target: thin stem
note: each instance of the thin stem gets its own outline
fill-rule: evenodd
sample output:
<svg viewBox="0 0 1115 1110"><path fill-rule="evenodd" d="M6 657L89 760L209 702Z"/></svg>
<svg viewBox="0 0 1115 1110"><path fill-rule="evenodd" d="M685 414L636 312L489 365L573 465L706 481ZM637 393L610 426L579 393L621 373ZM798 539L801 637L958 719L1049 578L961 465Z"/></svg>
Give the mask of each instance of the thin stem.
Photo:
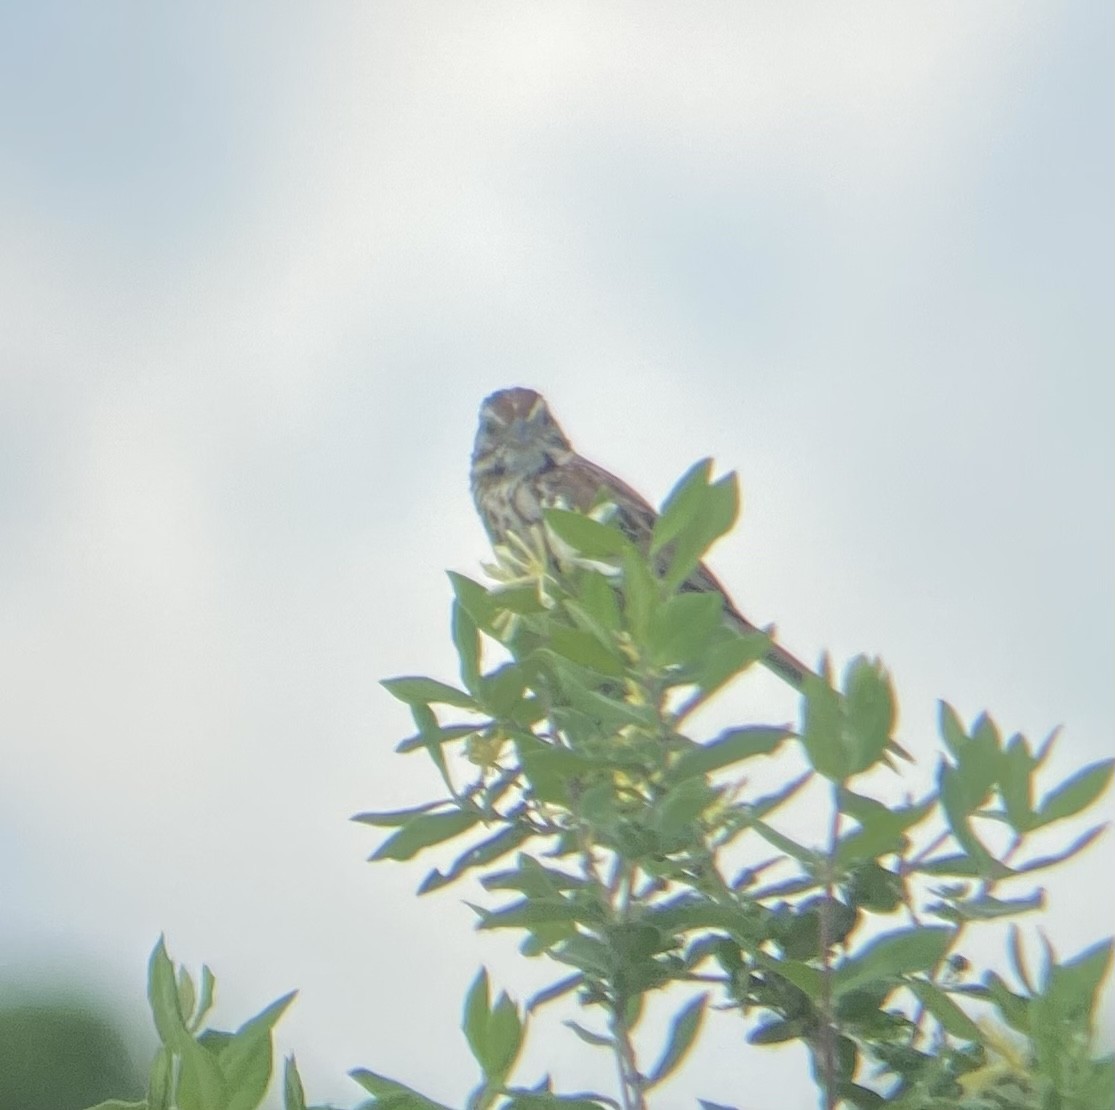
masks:
<svg viewBox="0 0 1115 1110"><path fill-rule="evenodd" d="M626 999L618 998L613 1001L613 1017L612 1024L613 1040L621 1084L621 1099L624 1110L646 1110L646 1106L634 1048L626 1021Z"/></svg>
<svg viewBox="0 0 1115 1110"><path fill-rule="evenodd" d="M632 1110L632 1104L629 1097L624 1052L614 1033L613 1045L616 1062L620 1093L620 1102L623 1110Z"/></svg>
<svg viewBox="0 0 1115 1110"><path fill-rule="evenodd" d="M821 909L819 935L822 968L821 999L822 1022L820 1041L826 1110L836 1110L836 1061L832 990L833 970L831 962L830 941L830 914L835 895L835 856L840 834L841 815L837 794L838 787L834 784L833 803L829 851L824 864L824 898Z"/></svg>
<svg viewBox="0 0 1115 1110"><path fill-rule="evenodd" d="M600 873L585 826L581 823L579 830L581 845L581 861L583 872L603 896L601 900L613 921L623 921L630 912L630 892L634 877L634 868L628 865L618 853L613 854L609 878L605 880ZM611 1000L611 1019L612 1043L620 1085L620 1104L623 1110L646 1110L640 1084L635 1055L626 1020L626 1001L620 997Z"/></svg>

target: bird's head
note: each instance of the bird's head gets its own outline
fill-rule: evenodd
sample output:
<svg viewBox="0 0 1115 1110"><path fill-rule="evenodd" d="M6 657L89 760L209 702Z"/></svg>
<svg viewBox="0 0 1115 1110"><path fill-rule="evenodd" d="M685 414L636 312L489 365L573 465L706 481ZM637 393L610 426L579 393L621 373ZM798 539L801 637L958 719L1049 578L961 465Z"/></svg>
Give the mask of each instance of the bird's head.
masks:
<svg viewBox="0 0 1115 1110"><path fill-rule="evenodd" d="M474 466L490 473L524 475L536 473L572 450L570 443L553 417L544 398L534 390L523 388L510 388L493 393L482 402L473 456Z"/></svg>

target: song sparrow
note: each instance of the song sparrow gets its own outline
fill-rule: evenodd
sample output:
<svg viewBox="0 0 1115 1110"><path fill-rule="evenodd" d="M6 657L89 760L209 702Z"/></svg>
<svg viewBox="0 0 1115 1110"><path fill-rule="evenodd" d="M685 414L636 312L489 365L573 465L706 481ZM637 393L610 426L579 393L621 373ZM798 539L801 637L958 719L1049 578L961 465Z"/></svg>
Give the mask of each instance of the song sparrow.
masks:
<svg viewBox="0 0 1115 1110"><path fill-rule="evenodd" d="M493 543L505 543L511 533L527 539L533 526L541 522L544 508L561 507L585 512L605 500L615 505L617 523L644 551L650 541L657 512L635 490L608 472L577 454L553 417L542 395L522 387L495 392L482 403L471 468L472 493L480 516ZM741 631L756 631L756 627L739 612L721 584L703 564L699 565L682 588L721 594L727 618ZM810 670L782 647L773 643L764 661L768 668L799 690Z"/></svg>

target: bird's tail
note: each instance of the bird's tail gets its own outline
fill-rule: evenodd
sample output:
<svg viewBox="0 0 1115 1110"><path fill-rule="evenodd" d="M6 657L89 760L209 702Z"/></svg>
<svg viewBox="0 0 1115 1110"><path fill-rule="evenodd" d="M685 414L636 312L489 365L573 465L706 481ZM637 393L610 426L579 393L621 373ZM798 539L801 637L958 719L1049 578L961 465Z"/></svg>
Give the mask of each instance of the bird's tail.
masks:
<svg viewBox="0 0 1115 1110"><path fill-rule="evenodd" d="M779 644L772 642L770 649L763 660L764 665L773 673L785 681L799 692L803 691L806 678L815 674L812 670ZM732 606L727 614L732 623L739 631L748 633L763 631L749 621Z"/></svg>

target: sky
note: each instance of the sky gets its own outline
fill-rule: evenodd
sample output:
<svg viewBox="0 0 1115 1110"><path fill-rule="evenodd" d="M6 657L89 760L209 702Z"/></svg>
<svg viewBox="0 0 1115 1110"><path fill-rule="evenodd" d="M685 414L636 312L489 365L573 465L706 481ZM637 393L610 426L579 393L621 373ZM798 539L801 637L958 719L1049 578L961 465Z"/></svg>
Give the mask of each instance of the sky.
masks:
<svg viewBox="0 0 1115 1110"><path fill-rule="evenodd" d="M346 819L356 811L419 803L437 787L426 765L392 753L411 722L377 680L406 672L454 678L446 568L477 576L488 548L468 495L468 461L480 399L509 384L541 389L576 446L657 501L698 457L740 474L744 515L711 562L745 613L806 659L881 654L900 691L903 737L932 775L937 698L1036 740L1064 725L1049 782L1110 753L1115 712L1112 62L1114 9L1107 3L539 3L78 5L46 1L0 11L0 887L0 979L80 982L141 1013L145 957L162 931L176 959L213 965L223 992L217 1017L232 1025L293 986L302 990L278 1043L298 1055L313 1099L356 1102L347 1068L368 1065L458 1104L475 1080L457 1024L461 997L481 962L518 998L548 980L504 938L475 935L461 892L414 896L429 863L367 865L376 837ZM797 1050L749 1050L727 1024L662 1097L691 1105L693 1094L750 1109L814 1104ZM1106 935L1114 908L1111 838L1046 884L1051 908L1040 923L1066 955ZM611 1066L560 1029L559 1014L542 1023L519 1078L552 1070L565 1090L611 1084ZM785 720L795 706L762 675L729 693L723 719Z"/></svg>

